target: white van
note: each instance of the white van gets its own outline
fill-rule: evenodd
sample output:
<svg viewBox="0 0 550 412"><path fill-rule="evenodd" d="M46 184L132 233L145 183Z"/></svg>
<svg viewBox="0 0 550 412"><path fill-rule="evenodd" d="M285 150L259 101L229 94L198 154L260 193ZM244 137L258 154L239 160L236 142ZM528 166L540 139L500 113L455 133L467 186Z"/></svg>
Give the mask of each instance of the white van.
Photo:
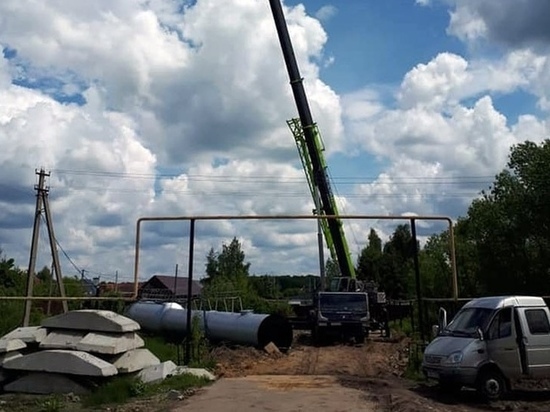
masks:
<svg viewBox="0 0 550 412"><path fill-rule="evenodd" d="M423 372L427 378L438 380L442 388L451 389L458 389L464 386L474 387L487 398L493 400L500 398L519 379L533 379L550 378L550 311L541 297L519 296L506 296L504 297L487 297L475 299L465 304L448 325L446 323L446 313L441 308L437 336L427 347L424 352L422 367Z"/></svg>

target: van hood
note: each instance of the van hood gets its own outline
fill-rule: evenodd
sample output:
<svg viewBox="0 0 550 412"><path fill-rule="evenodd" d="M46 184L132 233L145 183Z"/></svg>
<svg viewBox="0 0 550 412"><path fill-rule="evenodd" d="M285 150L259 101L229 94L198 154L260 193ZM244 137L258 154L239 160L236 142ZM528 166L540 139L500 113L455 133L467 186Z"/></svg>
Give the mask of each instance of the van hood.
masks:
<svg viewBox="0 0 550 412"><path fill-rule="evenodd" d="M427 347L425 350L425 354L447 356L453 353L453 352L462 351L469 345L473 342L477 340L476 338L462 337L450 336L439 336L434 339Z"/></svg>

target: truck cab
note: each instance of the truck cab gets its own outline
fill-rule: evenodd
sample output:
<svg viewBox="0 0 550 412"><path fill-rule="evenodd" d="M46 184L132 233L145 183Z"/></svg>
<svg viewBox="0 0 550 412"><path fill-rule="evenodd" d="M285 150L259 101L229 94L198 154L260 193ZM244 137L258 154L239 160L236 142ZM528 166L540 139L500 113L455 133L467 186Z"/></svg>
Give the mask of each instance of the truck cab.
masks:
<svg viewBox="0 0 550 412"><path fill-rule="evenodd" d="M343 336L345 339L354 337L357 343L363 343L368 332L369 321L368 298L367 293L355 292L319 292L316 304L314 332L314 339L321 340L323 336L336 335Z"/></svg>
<svg viewBox="0 0 550 412"><path fill-rule="evenodd" d="M503 296L501 297L487 297L475 299L465 304L447 326L443 315L437 335L424 351L422 369L427 378L437 380L443 388L459 388L463 386L474 387L487 398L493 400L500 398L518 379L537 379L550 378L550 312L542 297L522 296Z"/></svg>

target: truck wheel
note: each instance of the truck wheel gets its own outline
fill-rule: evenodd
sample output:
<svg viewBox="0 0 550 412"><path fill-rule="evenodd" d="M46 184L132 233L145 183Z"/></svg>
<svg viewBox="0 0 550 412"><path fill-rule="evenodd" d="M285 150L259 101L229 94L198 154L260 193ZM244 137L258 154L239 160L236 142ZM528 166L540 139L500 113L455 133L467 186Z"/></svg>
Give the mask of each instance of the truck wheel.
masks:
<svg viewBox="0 0 550 412"><path fill-rule="evenodd" d="M321 346L325 338L324 333L318 326L315 326L312 330L312 337L313 345L316 346Z"/></svg>
<svg viewBox="0 0 550 412"><path fill-rule="evenodd" d="M480 394L488 400L492 401L497 400L502 397L505 393L507 388L506 386L506 382L502 374L498 371L489 369L481 373L477 384L477 388Z"/></svg>

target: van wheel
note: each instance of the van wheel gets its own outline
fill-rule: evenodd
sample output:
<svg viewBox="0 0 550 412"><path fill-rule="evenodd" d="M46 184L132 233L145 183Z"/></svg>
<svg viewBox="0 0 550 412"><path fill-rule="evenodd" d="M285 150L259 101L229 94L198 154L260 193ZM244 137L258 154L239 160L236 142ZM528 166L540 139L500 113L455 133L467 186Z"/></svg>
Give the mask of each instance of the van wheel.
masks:
<svg viewBox="0 0 550 412"><path fill-rule="evenodd" d="M481 395L488 400L494 401L499 399L505 394L506 390L506 382L503 376L499 371L495 370L486 370L479 376L477 388Z"/></svg>

